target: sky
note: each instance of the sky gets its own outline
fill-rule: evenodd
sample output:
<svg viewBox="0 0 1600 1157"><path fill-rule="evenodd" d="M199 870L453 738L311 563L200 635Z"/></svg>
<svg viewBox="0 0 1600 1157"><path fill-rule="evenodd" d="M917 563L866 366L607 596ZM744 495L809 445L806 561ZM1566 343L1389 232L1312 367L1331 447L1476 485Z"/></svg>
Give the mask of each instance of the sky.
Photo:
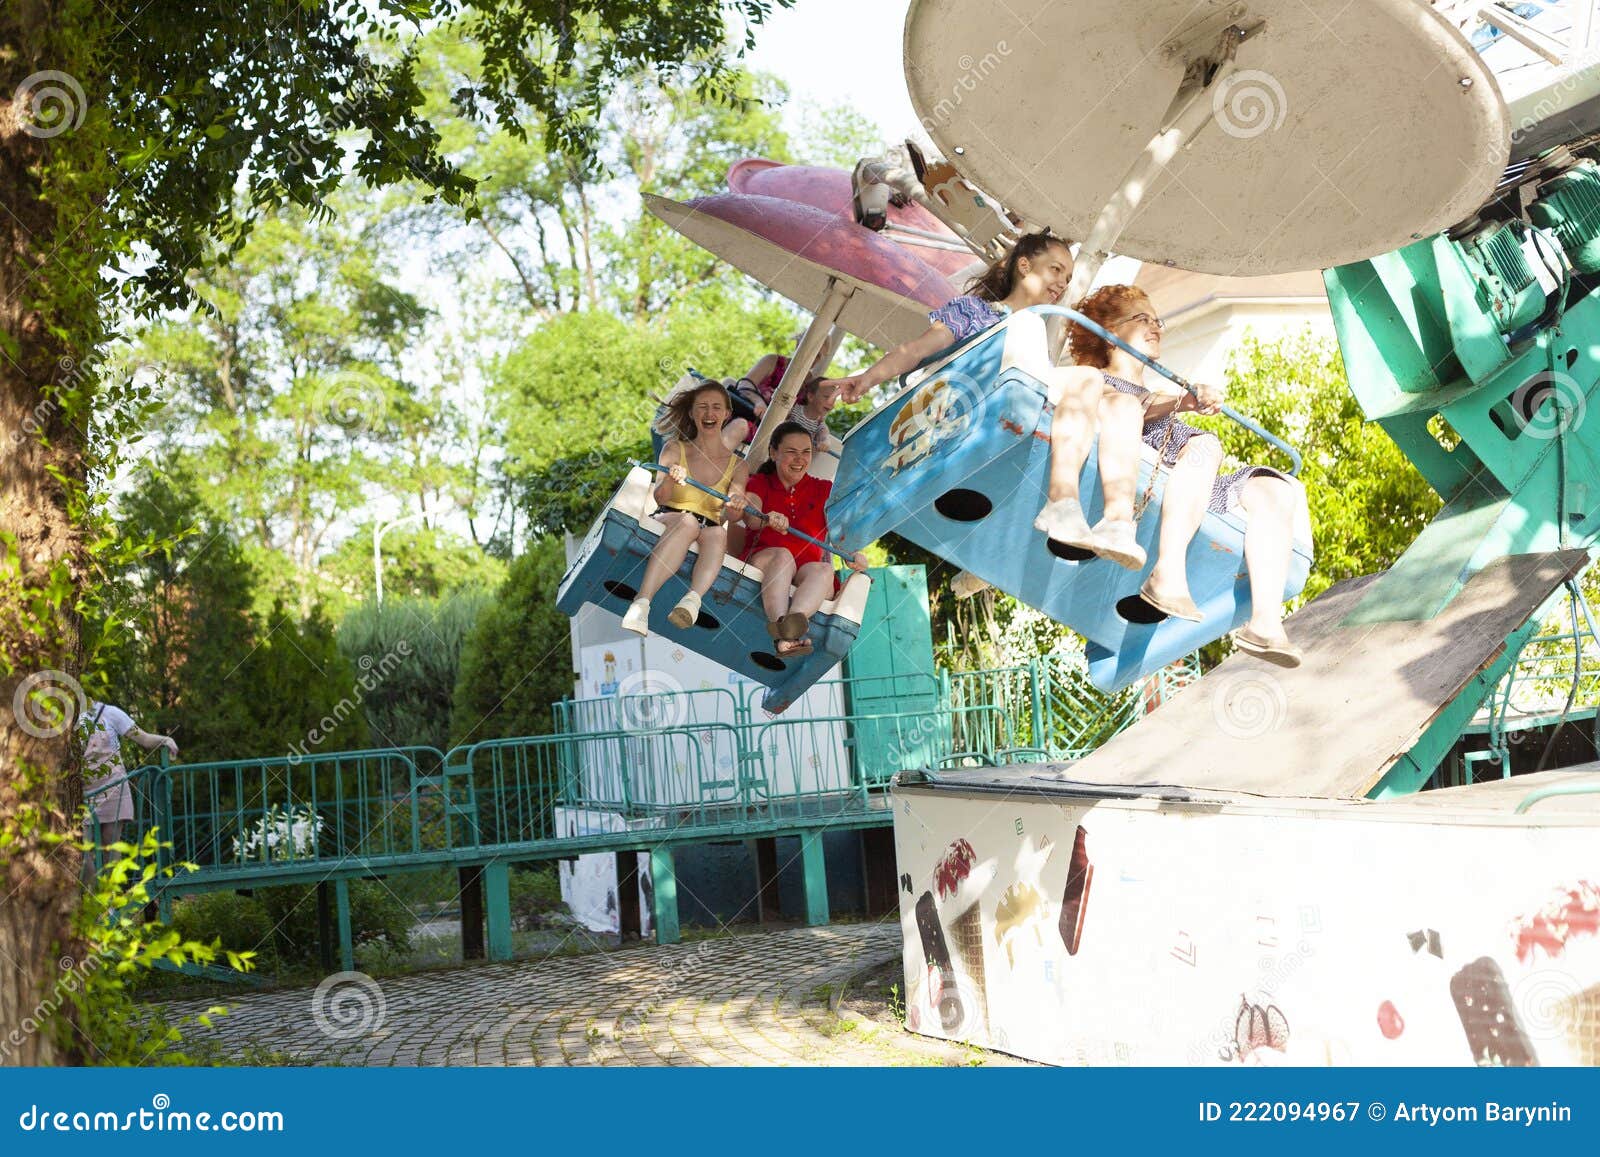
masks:
<svg viewBox="0 0 1600 1157"><path fill-rule="evenodd" d="M920 131L919 121L911 105L904 80L901 52L904 22L910 0L798 0L794 8L776 10L758 33L756 47L746 56L746 67L775 74L789 85L794 98L818 105L846 104L878 122L886 141L894 142Z"/></svg>

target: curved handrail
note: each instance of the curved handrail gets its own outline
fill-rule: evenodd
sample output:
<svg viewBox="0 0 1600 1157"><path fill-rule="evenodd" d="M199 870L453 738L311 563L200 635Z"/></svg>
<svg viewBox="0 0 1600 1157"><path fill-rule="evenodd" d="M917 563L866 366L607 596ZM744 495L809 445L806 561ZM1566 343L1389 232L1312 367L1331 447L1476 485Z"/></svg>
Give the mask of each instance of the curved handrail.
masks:
<svg viewBox="0 0 1600 1157"><path fill-rule="evenodd" d="M1535 805L1544 800L1557 797L1587 794L1600 794L1600 783L1552 786L1534 790L1527 795L1516 807L1513 814L1519 815L1524 814Z"/></svg>
<svg viewBox="0 0 1600 1157"><path fill-rule="evenodd" d="M790 526L785 533L819 547L835 555L847 564L853 561L854 556L826 541L815 538ZM705 485L688 476L684 483L725 503L731 500L727 494ZM670 472L669 468L662 466L658 463L651 463L635 460L629 460L632 466L665 474ZM747 509L747 514L765 522L771 521L768 515L756 509Z"/></svg>
<svg viewBox="0 0 1600 1157"><path fill-rule="evenodd" d="M1198 396L1196 388L1184 378L1143 353L1134 349L1102 327L1076 310L1065 306L1044 305L1031 308L1034 312L1044 315L1063 316L1082 326L1090 332L1119 348L1183 389L1191 395ZM1269 432L1253 419L1225 405L1219 409L1222 414L1286 455L1292 464L1289 474L1298 476L1304 464L1300 453L1286 442Z"/></svg>

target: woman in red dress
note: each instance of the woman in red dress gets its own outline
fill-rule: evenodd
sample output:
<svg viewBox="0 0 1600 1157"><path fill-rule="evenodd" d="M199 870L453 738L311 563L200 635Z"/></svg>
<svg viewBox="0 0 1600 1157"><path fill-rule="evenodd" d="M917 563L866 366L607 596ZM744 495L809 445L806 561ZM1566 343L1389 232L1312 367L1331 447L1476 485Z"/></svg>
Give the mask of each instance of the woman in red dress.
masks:
<svg viewBox="0 0 1600 1157"><path fill-rule="evenodd" d="M791 527L814 538L825 539L827 531L825 508L833 484L808 474L813 452L812 433L797 422L784 422L773 432L769 459L750 477L746 497L749 510L766 514L765 524L752 514L746 514L746 524L756 533L747 561L763 573L762 600L768 619L768 629L781 659L811 652L813 644L805 637L811 616L833 592L833 568L822 548L786 533ZM868 564L864 555L857 552L849 564L851 570L864 570Z"/></svg>

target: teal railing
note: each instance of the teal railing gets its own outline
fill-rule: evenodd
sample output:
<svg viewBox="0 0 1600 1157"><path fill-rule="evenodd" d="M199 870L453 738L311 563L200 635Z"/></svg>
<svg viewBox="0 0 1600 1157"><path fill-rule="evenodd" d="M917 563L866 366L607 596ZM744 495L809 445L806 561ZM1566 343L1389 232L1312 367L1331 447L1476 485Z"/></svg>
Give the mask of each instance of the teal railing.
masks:
<svg viewBox="0 0 1600 1157"><path fill-rule="evenodd" d="M675 839L728 837L833 817L885 823L883 791L894 773L911 767L1077 757L1137 718L1145 702L1132 691L1108 697L1093 689L1070 659L1046 658L1006 670L839 680L817 685L828 713L771 717L754 703L755 688L730 687L557 703L555 734L481 741L442 752L432 747L388 748L173 765L149 764L128 773L136 808L130 834L158 827L171 844L163 858L197 865L188 885L259 878L320 878L330 872L374 872L491 858L510 848L530 859L640 845L640 828ZM913 707L901 712L866 707L891 701L889 691Z"/></svg>

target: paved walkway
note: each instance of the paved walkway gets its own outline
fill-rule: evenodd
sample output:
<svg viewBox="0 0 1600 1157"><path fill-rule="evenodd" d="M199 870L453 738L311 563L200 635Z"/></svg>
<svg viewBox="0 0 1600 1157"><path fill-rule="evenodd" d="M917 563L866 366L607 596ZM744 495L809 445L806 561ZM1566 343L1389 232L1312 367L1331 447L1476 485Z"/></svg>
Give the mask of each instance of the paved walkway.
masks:
<svg viewBox="0 0 1600 1157"><path fill-rule="evenodd" d="M484 965L375 980L355 972L329 978L316 988L241 994L227 1001L233 1010L210 1030L191 1026L185 1037L212 1036L226 1052L254 1045L316 1064L429 1066L522 1065L938 1065L1010 1060L968 1048L925 1040L896 1027L837 1014L838 990L849 979L899 957L900 927L892 922L733 935L668 946L647 946L616 952ZM174 1015L199 1014L213 1001L170 1002Z"/></svg>

